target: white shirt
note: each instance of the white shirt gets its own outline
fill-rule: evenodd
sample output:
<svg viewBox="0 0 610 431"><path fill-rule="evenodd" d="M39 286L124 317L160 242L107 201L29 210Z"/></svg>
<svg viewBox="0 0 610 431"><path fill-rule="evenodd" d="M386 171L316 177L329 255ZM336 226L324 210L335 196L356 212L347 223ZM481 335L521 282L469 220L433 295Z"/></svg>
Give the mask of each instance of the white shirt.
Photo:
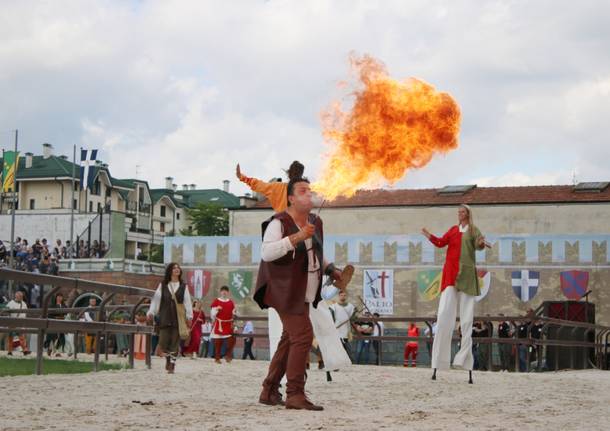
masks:
<svg viewBox="0 0 610 431"><path fill-rule="evenodd" d="M162 283L160 283L151 301L150 307L147 315L153 316L158 314L160 306L162 294ZM185 307L187 321L193 318L192 302L190 294L188 288L185 288L184 298L183 302ZM180 282L171 282L167 284L170 292L175 294L180 286Z"/></svg>
<svg viewBox="0 0 610 431"><path fill-rule="evenodd" d="M295 249L288 236L283 238L282 225L278 219L273 219L267 227L263 240L261 251L262 260L266 262L270 262L278 259L293 251L293 259ZM312 238L305 240L308 256L308 279L305 298L306 303L314 303L320 278L320 264L315 257L312 245Z"/></svg>
<svg viewBox="0 0 610 431"><path fill-rule="evenodd" d="M12 300L8 302L7 307L7 308L12 309L26 309L28 308L26 303L23 299L21 302L17 302L16 300ZM19 313L15 314L11 313L11 316L14 316L20 318L25 318L27 314L23 313Z"/></svg>
<svg viewBox="0 0 610 431"><path fill-rule="evenodd" d="M374 337L379 336L383 336L384 332L384 326L383 322L379 321L376 321L374 325L374 330L373 335Z"/></svg>
<svg viewBox="0 0 610 431"><path fill-rule="evenodd" d="M242 333L245 334L252 334L254 333L254 329L253 324L251 321L247 321L243 329Z"/></svg>
<svg viewBox="0 0 610 431"><path fill-rule="evenodd" d="M349 303L342 305L338 303L333 303L331 307L334 313L335 319L335 325L340 338L347 339L351 325L350 326L349 321L354 312L355 308L353 304Z"/></svg>

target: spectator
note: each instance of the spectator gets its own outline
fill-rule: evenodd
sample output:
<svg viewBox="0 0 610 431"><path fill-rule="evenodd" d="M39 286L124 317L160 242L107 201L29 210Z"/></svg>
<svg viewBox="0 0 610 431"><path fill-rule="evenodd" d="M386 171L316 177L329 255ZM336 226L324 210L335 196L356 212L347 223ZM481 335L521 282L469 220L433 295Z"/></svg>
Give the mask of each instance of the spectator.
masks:
<svg viewBox="0 0 610 431"><path fill-rule="evenodd" d="M208 356L212 358L212 351L210 335L212 328L211 322L207 319L202 326L202 341L200 346L199 357L207 358Z"/></svg>
<svg viewBox="0 0 610 431"><path fill-rule="evenodd" d="M542 345L536 345L531 348L532 353L529 360L537 362L536 367L537 370L540 370L544 364L543 363L542 351L543 347ZM542 338L544 324L541 320L537 320L532 323L530 334L532 339L539 340Z"/></svg>
<svg viewBox="0 0 610 431"><path fill-rule="evenodd" d="M517 349L518 353L519 367L519 372L525 372L527 369L526 363L527 361L527 350L529 346L524 344L518 344ZM530 321L525 320L517 324L517 338L522 339L528 339L528 332Z"/></svg>
<svg viewBox="0 0 610 431"><path fill-rule="evenodd" d="M511 354L513 345L506 343L500 343L499 348L500 353L501 371L509 371L512 367L511 368L512 360L512 354ZM502 321L498 327L498 334L499 338L509 339L513 337L513 332L510 323L507 321ZM505 315L500 314L501 318Z"/></svg>
<svg viewBox="0 0 610 431"><path fill-rule="evenodd" d="M97 301L95 297L89 297L89 308L84 312L83 316L83 320L87 322L92 322L96 321L96 315ZM87 354L94 353L95 349L96 336L92 333L87 333L85 336L85 350Z"/></svg>
<svg viewBox="0 0 610 431"><path fill-rule="evenodd" d="M0 263L3 262L5 262L7 257L7 251L5 246L1 240L0 241Z"/></svg>
<svg viewBox="0 0 610 431"><path fill-rule="evenodd" d="M384 326L383 322L375 321L374 324L373 338L380 337L384 336ZM381 366L381 357L380 353L381 341L373 339L372 342L376 357L376 364ZM381 316L377 313L372 314L375 318L379 318Z"/></svg>
<svg viewBox="0 0 610 431"><path fill-rule="evenodd" d="M8 349L8 355L12 355L12 352L15 346L15 338L17 338L17 346L21 348L24 356L30 354L27 344L25 336L16 332L9 332L7 351ZM17 291L15 294L15 299L10 301L7 305L7 309L20 310L25 310L28 308L26 303L24 299L24 295L22 291ZM12 314L14 317L21 318L25 318L27 314L23 313Z"/></svg>
<svg viewBox="0 0 610 431"><path fill-rule="evenodd" d="M101 241L100 246L99 253L99 257L102 258L105 256L108 250L107 246L105 242L106 241Z"/></svg>
<svg viewBox="0 0 610 431"><path fill-rule="evenodd" d="M65 335L62 333L47 333L44 343L44 347L47 351L48 356L55 355L53 356L60 357L61 355L60 351L63 351L65 347ZM51 308L60 309L66 308L62 294L58 293L55 298L54 302L51 306ZM62 312L53 312L49 314L49 318L56 319L62 319L66 318Z"/></svg>
<svg viewBox="0 0 610 431"><path fill-rule="evenodd" d="M416 367L416 362L418 347L418 341L414 340L410 340L405 344L404 353L404 367L408 367L410 361L413 367ZM419 329L413 321L409 325L407 333L408 337L419 337Z"/></svg>
<svg viewBox="0 0 610 431"><path fill-rule="evenodd" d="M242 358L244 361L248 356L251 360L255 360L252 350L253 343L254 339L253 337L245 337L244 340L244 348ZM242 333L248 335L254 335L254 327L252 321L247 321L244 326Z"/></svg>
<svg viewBox="0 0 610 431"><path fill-rule="evenodd" d="M370 348L370 337L374 331L373 326L374 326L373 322L369 321L360 321L355 323L355 328L359 335L368 338L362 338L358 340L357 347L357 364L362 363L361 360L364 353L364 364L368 363ZM365 312L364 317L370 318L371 316L369 312Z"/></svg>

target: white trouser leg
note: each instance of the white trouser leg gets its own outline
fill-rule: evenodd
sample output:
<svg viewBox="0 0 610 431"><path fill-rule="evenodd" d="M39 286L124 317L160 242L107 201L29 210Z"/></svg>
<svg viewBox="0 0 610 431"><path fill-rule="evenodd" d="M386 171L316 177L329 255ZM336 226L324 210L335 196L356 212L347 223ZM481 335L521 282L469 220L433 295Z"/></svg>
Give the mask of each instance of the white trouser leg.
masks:
<svg viewBox="0 0 610 431"><path fill-rule="evenodd" d="M454 286L448 286L442 291L437 314L437 325L432 348L432 359L431 364L432 368L442 370L449 369L451 356L451 341L455 324L457 309L457 296Z"/></svg>
<svg viewBox="0 0 610 431"><path fill-rule="evenodd" d="M475 297L458 291L458 295L460 314L461 342L461 346L460 350L456 355L453 362L453 366L458 366L466 370L472 370L474 361L472 350L472 331L474 312Z"/></svg>

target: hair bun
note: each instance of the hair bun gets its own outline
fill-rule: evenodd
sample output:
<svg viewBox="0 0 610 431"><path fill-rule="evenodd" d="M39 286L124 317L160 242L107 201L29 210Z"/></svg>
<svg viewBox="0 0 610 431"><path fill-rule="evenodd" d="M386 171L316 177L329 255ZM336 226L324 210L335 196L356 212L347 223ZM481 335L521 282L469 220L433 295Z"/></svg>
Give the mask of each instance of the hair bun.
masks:
<svg viewBox="0 0 610 431"><path fill-rule="evenodd" d="M302 177L304 172L304 165L302 164L298 161L293 161L290 166L288 170L286 172L288 176L288 179L291 180L297 179Z"/></svg>

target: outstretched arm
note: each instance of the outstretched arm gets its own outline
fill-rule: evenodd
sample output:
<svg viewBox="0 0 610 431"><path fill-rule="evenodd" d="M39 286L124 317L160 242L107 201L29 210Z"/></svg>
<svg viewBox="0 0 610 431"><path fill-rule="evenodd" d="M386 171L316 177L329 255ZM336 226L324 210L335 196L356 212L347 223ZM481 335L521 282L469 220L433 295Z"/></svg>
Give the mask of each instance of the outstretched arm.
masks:
<svg viewBox="0 0 610 431"><path fill-rule="evenodd" d="M449 241L449 232L451 231L447 231L443 236L444 237L439 238L430 233L426 228L422 228L422 234L434 245L439 248L442 248L448 245Z"/></svg>

